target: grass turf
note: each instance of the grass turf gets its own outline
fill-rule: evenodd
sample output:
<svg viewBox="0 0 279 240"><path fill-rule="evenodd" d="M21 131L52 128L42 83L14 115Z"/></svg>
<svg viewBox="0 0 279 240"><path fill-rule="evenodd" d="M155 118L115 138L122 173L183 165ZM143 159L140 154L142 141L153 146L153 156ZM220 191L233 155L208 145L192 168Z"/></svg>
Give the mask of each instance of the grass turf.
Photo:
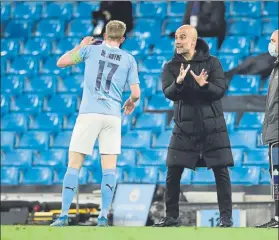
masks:
<svg viewBox="0 0 279 240"><path fill-rule="evenodd" d="M47 226L1 226L1 240L76 240L80 239L85 240L90 239L95 240L173 240L186 240L184 239L196 240L247 240L251 239L256 240L273 240L278 239L278 229L265 229L243 228L230 228L226 229L214 228L195 228L191 227L169 228L136 227L113 227L107 228L85 227L73 227L51 228Z"/></svg>

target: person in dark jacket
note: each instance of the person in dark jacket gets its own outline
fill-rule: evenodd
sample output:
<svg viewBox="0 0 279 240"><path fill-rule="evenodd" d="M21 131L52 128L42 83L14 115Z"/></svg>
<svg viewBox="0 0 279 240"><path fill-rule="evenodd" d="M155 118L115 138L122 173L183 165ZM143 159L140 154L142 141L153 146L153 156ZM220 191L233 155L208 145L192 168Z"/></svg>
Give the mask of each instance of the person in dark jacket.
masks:
<svg viewBox="0 0 279 240"><path fill-rule="evenodd" d="M279 47L278 34L278 29L271 35L270 42L268 48L269 52L272 57L276 57L276 60L274 68L271 74L270 79L266 103L266 107L262 133L262 140L264 145L269 145L269 152L270 170L271 178L274 179L273 175L275 170L279 171L278 155L279 141L279 113L278 111L279 107L278 84L279 64L278 51ZM275 228L279 228L279 203L278 182L277 187L274 183L273 197L275 201L275 216L269 222L256 226L262 228L268 228L270 227ZM278 181L278 175L276 180Z"/></svg>
<svg viewBox="0 0 279 240"><path fill-rule="evenodd" d="M231 185L228 168L226 167L234 165L228 134L222 108L221 100L227 88L227 84L224 79L224 75L221 64L217 58L209 54L209 48L205 41L197 37L197 32L195 28L189 25L184 25L177 29L175 36L176 52L172 60L165 64L162 73L162 86L165 97L175 102L174 107L174 118L175 124L169 146L166 163L168 168L167 172L166 189L166 217L154 226L160 227L173 226L178 226L179 207L180 181L184 168L188 168L194 170L198 167L205 167L212 168L215 176L217 188L217 192L220 214L220 220L218 225L222 227L228 227L232 226L232 210Z"/></svg>

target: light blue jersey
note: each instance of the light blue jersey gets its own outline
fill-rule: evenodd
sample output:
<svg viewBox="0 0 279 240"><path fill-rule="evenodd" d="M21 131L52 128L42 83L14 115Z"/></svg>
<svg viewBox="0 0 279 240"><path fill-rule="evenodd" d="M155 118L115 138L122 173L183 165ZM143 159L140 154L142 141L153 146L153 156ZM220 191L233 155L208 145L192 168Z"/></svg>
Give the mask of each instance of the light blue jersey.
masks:
<svg viewBox="0 0 279 240"><path fill-rule="evenodd" d="M103 42L101 45L91 45L81 48L79 52L81 59L85 62L84 83L83 95L79 111L80 114L87 113L96 113L121 117L121 109L122 95L125 85L139 84L139 80L137 66L136 62L133 56L118 48L109 46Z"/></svg>

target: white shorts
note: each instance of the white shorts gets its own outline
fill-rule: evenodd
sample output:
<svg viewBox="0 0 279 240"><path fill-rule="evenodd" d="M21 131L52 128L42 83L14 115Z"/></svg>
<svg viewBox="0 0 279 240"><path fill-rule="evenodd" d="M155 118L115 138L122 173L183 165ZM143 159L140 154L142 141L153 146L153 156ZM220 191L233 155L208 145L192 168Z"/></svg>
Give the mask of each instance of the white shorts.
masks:
<svg viewBox="0 0 279 240"><path fill-rule="evenodd" d="M70 144L69 151L81 153L88 155L92 155L93 150L96 139L98 138L99 142L99 150L100 154L108 154L113 155L121 153L121 119L118 117L110 115L99 114L91 113L86 114L80 114L77 118L73 131Z"/></svg>

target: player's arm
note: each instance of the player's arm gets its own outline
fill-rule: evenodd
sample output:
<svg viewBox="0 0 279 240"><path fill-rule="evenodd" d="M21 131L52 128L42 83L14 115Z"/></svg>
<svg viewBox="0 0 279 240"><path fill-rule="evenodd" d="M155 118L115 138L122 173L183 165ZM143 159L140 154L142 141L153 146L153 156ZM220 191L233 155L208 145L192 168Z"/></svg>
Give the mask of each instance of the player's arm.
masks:
<svg viewBox="0 0 279 240"><path fill-rule="evenodd" d="M83 61L83 60L80 53L80 49L85 46L93 44L95 41L93 37L85 37L78 46L77 46L73 49L71 51L67 52L59 58L57 62L57 66L61 68L67 67L72 65L77 64Z"/></svg>

